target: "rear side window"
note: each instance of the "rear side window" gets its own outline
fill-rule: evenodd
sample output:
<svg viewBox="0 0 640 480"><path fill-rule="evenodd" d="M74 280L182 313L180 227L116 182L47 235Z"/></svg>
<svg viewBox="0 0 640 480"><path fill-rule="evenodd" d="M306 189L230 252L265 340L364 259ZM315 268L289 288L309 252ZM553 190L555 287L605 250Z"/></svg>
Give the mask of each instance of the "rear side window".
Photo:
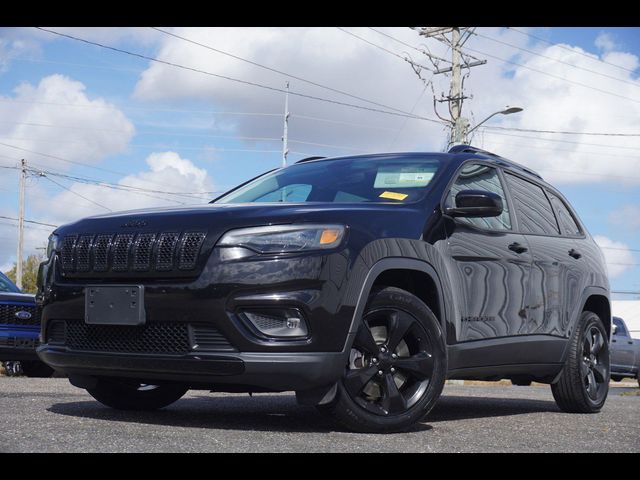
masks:
<svg viewBox="0 0 640 480"><path fill-rule="evenodd" d="M507 183L513 199L514 207L520 228L521 233L549 235L559 235L559 229L551 205L542 188L532 183L510 174L506 172Z"/></svg>
<svg viewBox="0 0 640 480"><path fill-rule="evenodd" d="M583 234L581 230L567 206L563 201L552 193L548 192L549 197L557 215L563 235L572 236L579 236Z"/></svg>
<svg viewBox="0 0 640 480"><path fill-rule="evenodd" d="M496 217L468 218L464 217L457 218L460 222L467 223L477 227L493 230L506 231L511 230L511 224L508 206L503 188L498 173L495 168L480 164L468 164L462 169L452 187L447 198L447 206L455 206L455 198L458 193L463 190L480 190L487 191L498 194L502 198L503 204L503 211L501 215Z"/></svg>

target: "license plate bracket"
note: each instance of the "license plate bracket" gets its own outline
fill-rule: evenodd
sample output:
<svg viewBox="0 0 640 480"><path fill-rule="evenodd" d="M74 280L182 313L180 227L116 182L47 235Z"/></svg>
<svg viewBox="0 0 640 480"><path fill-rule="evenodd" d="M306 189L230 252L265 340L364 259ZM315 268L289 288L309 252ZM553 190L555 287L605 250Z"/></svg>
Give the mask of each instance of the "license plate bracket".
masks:
<svg viewBox="0 0 640 480"><path fill-rule="evenodd" d="M100 285L85 287L85 323L100 325L143 325L146 321L144 305L144 285L138 285L108 286Z"/></svg>

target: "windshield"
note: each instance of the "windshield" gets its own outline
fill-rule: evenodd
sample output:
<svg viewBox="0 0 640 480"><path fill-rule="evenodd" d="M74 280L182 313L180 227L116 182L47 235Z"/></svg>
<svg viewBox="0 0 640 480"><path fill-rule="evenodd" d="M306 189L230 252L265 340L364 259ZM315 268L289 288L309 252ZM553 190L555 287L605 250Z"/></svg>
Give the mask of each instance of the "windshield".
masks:
<svg viewBox="0 0 640 480"><path fill-rule="evenodd" d="M0 273L0 292L2 292L19 293L20 291L4 274Z"/></svg>
<svg viewBox="0 0 640 480"><path fill-rule="evenodd" d="M315 161L297 164L267 174L217 199L214 203L283 202L394 202L405 203L414 202L423 198L441 163L440 159L433 157L388 156L360 157Z"/></svg>

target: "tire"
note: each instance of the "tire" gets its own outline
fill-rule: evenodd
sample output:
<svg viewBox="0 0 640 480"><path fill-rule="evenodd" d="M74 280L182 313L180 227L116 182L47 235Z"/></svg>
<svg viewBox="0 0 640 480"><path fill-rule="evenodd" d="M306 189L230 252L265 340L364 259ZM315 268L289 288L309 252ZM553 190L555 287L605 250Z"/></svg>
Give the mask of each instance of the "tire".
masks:
<svg viewBox="0 0 640 480"><path fill-rule="evenodd" d="M49 378L53 376L54 370L50 366L40 361L35 360L31 361L20 361L21 369L24 375L31 378Z"/></svg>
<svg viewBox="0 0 640 480"><path fill-rule="evenodd" d="M187 386L173 384L157 385L149 385L123 379L99 378L95 387L87 389L88 393L99 402L109 407L119 410L142 411L150 411L159 409L167 406L179 400L188 390Z"/></svg>
<svg viewBox="0 0 640 480"><path fill-rule="evenodd" d="M625 377L619 376L617 376L611 375L611 380L615 381L616 382L620 382Z"/></svg>
<svg viewBox="0 0 640 480"><path fill-rule="evenodd" d="M327 404L317 406L321 412L328 414L349 430L364 433L376 433L404 431L420 420L433 408L443 389L447 369L444 336L436 316L420 299L406 291L393 287L387 287L373 292L370 296L343 376L338 383L335 398Z"/></svg>
<svg viewBox="0 0 640 480"><path fill-rule="evenodd" d="M552 392L555 400L560 409L569 413L598 413L605 403L608 392L610 376L610 362L609 341L601 319L593 312L585 311L580 316L574 333L569 342L569 350L566 361L561 374L557 382L551 385Z"/></svg>

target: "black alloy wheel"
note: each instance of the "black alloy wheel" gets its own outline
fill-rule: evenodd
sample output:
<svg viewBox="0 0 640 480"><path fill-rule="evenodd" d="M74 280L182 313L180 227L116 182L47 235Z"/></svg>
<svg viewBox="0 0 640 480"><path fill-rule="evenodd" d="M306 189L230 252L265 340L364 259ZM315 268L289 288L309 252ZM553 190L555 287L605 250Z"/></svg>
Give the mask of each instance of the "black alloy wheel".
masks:
<svg viewBox="0 0 640 480"><path fill-rule="evenodd" d="M420 420L433 408L443 389L447 369L444 337L438 319L427 305L411 293L394 287L386 287L374 291L370 296L358 330L353 343L343 377L337 384L336 396L329 403L317 406L322 411L328 413L350 430L360 432L395 432L405 430Z"/></svg>
<svg viewBox="0 0 640 480"><path fill-rule="evenodd" d="M359 330L352 349L349 369L344 378L344 385L351 398L363 408L374 414L385 416L404 413L414 405L425 391L433 374L434 364L432 350L427 333L414 316L403 310L385 308L368 312Z"/></svg>
<svg viewBox="0 0 640 480"><path fill-rule="evenodd" d="M606 393L608 389L608 384L609 380L608 375L608 350L605 346L607 342L604 338L599 328L594 325L590 327L584 338L582 349L582 353L581 372L583 377L584 385L589 396L594 402L599 402Z"/></svg>
<svg viewBox="0 0 640 480"><path fill-rule="evenodd" d="M563 369L556 382L551 385L553 396L561 410L571 413L598 413L604 405L608 394L610 377L610 356L608 336L603 323L599 316L593 312L583 311L575 327L575 331L569 341L567 356Z"/></svg>

